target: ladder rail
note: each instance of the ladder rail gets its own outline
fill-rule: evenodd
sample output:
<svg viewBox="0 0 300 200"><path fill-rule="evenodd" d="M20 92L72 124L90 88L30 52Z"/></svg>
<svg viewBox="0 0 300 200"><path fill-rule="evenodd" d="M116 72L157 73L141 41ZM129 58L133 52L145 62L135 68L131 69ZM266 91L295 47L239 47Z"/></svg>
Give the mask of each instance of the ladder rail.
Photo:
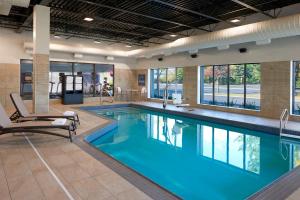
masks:
<svg viewBox="0 0 300 200"><path fill-rule="evenodd" d="M280 119L280 136L282 136L283 132L282 134L282 130L286 128L286 125L288 121L289 117L288 109L284 109L281 114Z"/></svg>

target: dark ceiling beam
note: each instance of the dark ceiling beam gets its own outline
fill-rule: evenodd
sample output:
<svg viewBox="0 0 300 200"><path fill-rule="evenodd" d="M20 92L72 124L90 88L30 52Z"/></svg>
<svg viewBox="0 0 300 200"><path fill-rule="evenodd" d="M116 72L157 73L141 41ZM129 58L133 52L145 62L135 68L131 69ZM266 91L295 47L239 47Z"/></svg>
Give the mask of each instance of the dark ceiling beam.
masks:
<svg viewBox="0 0 300 200"><path fill-rule="evenodd" d="M268 17L272 18L276 18L276 17L259 9L248 4L239 0L231 0L231 1L236 3L249 9L254 11L258 13L260 13Z"/></svg>
<svg viewBox="0 0 300 200"><path fill-rule="evenodd" d="M32 23L33 19L33 10L32 12L25 20L22 25L23 26L21 26L15 31L18 33L22 33L24 29L23 30L24 25L25 27L30 25ZM48 6L51 2L53 0L42 0L40 3L40 5Z"/></svg>
<svg viewBox="0 0 300 200"><path fill-rule="evenodd" d="M76 21L78 22L76 24L72 23L68 20L66 20L59 18L51 18L51 23L60 23L70 25L77 26L85 28L93 29L95 31L104 31L118 33L131 35L136 36L152 38L156 38L166 40L172 41L171 40L166 38L150 35L152 34L145 34L136 32L121 30L114 29L105 27L106 28L100 28L99 24L94 24L94 26L88 25L89 24L84 24L80 22Z"/></svg>
<svg viewBox="0 0 300 200"><path fill-rule="evenodd" d="M119 20L112 19L100 17L98 16L93 16L94 20L94 21L98 22L97 21L101 22L102 21L114 23L121 24L126 26L137 27L144 29L151 30L153 31L162 33L167 34L177 34L175 33L170 31L166 31L161 29L152 28L148 26L145 26L133 23L119 21ZM85 13L78 13L67 11L64 10L59 8L51 7L52 10L56 10L62 14L66 14L74 16L78 16L82 18L82 19L87 16L86 15ZM180 34L177 35L185 36L186 35Z"/></svg>
<svg viewBox="0 0 300 200"><path fill-rule="evenodd" d="M169 20L156 17L139 13L133 11L129 11L124 9L118 8L111 6L106 5L104 4L93 2L85 0L76 0L83 3L84 3L109 9L116 10L120 12L122 12L134 15L151 19L168 23L180 26L187 27L191 29L196 29L201 30L206 32L210 32L211 31L203 28L201 28L192 26Z"/></svg>
<svg viewBox="0 0 300 200"><path fill-rule="evenodd" d="M192 10L179 6L169 3L159 0L150 0L152 1L166 6L180 10L186 12L196 15L209 19L219 22L223 22L232 26L236 26L236 24L231 23L225 20L223 20L219 18L208 15L197 11Z"/></svg>

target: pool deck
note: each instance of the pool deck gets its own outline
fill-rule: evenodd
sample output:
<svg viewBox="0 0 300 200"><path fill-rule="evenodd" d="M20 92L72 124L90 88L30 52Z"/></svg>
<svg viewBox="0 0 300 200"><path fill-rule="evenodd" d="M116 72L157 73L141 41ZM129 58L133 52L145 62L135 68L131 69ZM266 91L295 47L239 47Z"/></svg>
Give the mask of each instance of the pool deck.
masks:
<svg viewBox="0 0 300 200"><path fill-rule="evenodd" d="M89 152L85 148L87 144L82 141L82 137L86 134L108 123L108 121L86 112L78 110L81 121L78 131L78 135L75 139L75 143L70 143L67 139L54 136L26 134L29 141L25 138L23 134L14 135L10 134L0 136L0 194L2 200L11 199L95 199L159 199L158 194L165 195L169 199L173 199L167 192L161 191L154 193L150 192L158 186L134 174L130 169L124 170L125 167L98 153ZM184 108L178 108L172 105L168 105L166 110L169 112L197 115L206 120L217 119L223 121L225 124L239 122L241 126L247 125L252 127L257 126L264 127L268 127L275 131L279 126L279 121L265 118L200 109L194 109L194 111L188 111ZM283 199L294 200L299 199L300 193L300 169L298 168L269 187L251 197L251 199ZM75 106L67 106L56 104L51 106L51 113L55 114L74 109ZM161 109L162 105L158 103L142 102L132 102L136 105L150 107L153 109ZM289 122L286 129L297 132L300 130L300 123L294 122ZM80 106L94 106L99 105L99 103L88 103Z"/></svg>

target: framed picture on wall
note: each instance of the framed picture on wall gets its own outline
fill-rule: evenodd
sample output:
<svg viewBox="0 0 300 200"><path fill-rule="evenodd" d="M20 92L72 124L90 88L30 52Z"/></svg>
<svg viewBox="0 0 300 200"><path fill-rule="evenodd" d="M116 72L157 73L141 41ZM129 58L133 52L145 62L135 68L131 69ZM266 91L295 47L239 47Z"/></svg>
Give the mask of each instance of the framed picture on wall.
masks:
<svg viewBox="0 0 300 200"><path fill-rule="evenodd" d="M138 74L138 86L145 86L145 74Z"/></svg>

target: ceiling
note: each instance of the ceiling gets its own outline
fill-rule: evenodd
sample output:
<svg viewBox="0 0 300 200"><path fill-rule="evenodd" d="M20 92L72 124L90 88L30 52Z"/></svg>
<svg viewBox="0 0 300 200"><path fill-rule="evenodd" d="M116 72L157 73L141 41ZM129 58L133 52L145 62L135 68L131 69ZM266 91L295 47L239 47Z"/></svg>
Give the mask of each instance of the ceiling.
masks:
<svg viewBox="0 0 300 200"><path fill-rule="evenodd" d="M260 13L271 19L276 17L276 12L270 12L268 11L294 4L299 3L299 0L31 0L28 8L12 6L9 16L0 15L0 27L4 27L13 29L19 33L32 30L32 16L33 6L37 4L43 5L51 7L51 33L62 36L67 39L74 37L105 41L115 43L121 43L145 47L154 44L159 44L169 42L176 39L180 36L190 36L188 30L196 30L204 32L210 32L214 30L212 25L221 22L225 23L229 26L237 26L229 20L239 17L246 16L255 13ZM86 16L94 19L93 21L87 22L83 20ZM172 37L169 35L176 35L177 37Z"/></svg>

